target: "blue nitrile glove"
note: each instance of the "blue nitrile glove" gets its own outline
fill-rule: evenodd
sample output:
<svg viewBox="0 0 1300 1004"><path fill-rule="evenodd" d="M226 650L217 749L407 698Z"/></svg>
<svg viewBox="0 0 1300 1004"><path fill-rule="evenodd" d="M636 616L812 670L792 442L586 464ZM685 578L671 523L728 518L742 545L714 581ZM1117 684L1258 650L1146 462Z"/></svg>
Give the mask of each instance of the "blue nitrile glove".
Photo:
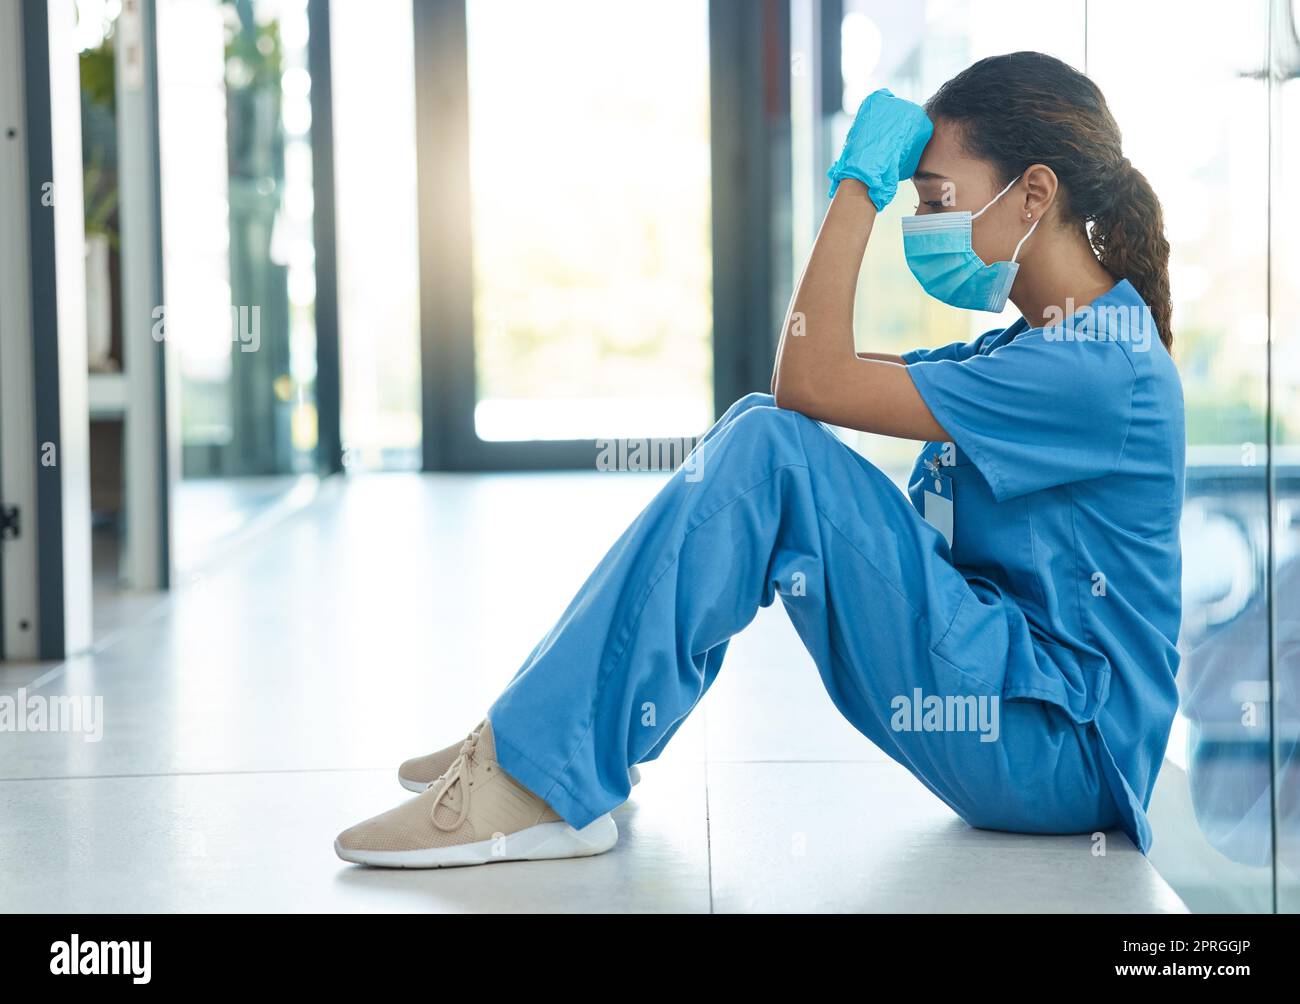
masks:
<svg viewBox="0 0 1300 1004"><path fill-rule="evenodd" d="M933 124L919 104L895 97L888 89L880 89L869 95L859 107L839 158L827 173L831 183L829 195L833 197L840 181L848 177L864 183L877 210L883 210L894 197L899 181L909 179L916 170L923 150L933 134Z"/></svg>

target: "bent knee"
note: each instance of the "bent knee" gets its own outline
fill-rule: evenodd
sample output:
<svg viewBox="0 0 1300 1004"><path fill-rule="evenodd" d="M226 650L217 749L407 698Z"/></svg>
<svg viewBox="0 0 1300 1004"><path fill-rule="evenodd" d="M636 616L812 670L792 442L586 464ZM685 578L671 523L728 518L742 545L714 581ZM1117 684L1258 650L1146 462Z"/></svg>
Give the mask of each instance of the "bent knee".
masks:
<svg viewBox="0 0 1300 1004"><path fill-rule="evenodd" d="M740 436L765 436L778 435L789 438L797 422L801 420L809 421L803 415L778 407L771 395L754 394L741 399L742 403L750 397L766 399L752 403L736 415L728 427L734 434Z"/></svg>
<svg viewBox="0 0 1300 1004"><path fill-rule="evenodd" d="M728 409L724 417L733 419L755 408L775 407L775 398L771 393L753 392L745 395L735 401Z"/></svg>
<svg viewBox="0 0 1300 1004"><path fill-rule="evenodd" d="M804 417L771 404L771 395L749 395L758 398L767 398L768 404L756 402L737 415L720 430L718 438L707 453L707 462L721 462L749 467L765 467L794 465L807 466L799 425Z"/></svg>

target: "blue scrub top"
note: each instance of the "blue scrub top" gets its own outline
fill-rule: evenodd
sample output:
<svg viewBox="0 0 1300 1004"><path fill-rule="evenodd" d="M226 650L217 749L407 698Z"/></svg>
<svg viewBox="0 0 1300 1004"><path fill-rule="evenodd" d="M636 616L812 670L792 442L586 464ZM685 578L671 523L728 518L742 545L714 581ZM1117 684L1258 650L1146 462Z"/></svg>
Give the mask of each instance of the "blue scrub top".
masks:
<svg viewBox="0 0 1300 1004"><path fill-rule="evenodd" d="M975 340L903 355L917 389L956 447L928 442L914 468L909 496L922 514L926 460L948 461L953 497L952 562L986 602L1012 602L1023 613L1034 639L1033 653L1010 661L1002 697L1047 700L1099 735L1103 768L1130 835L1145 853L1152 842L1146 811L1177 706L1178 635L1181 615L1181 562L1179 526L1184 490L1184 415L1181 382L1147 307L1131 283L1125 280L1059 325L1031 329L1023 318L1004 330L989 331Z"/></svg>

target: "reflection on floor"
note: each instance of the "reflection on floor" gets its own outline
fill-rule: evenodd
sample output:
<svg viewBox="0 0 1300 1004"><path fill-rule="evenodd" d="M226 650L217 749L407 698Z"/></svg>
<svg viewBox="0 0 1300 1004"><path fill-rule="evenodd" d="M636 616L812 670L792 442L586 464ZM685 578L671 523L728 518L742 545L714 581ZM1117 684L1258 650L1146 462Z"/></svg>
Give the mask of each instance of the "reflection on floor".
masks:
<svg viewBox="0 0 1300 1004"><path fill-rule="evenodd" d="M447 744L473 725L602 553L660 483L657 475L376 476L326 482L310 505L226 557L90 655L57 666L0 668L0 693L36 685L38 694L103 696L103 739L66 734L0 733L0 908L9 911L354 911L607 910L650 911L1178 911L1183 904L1119 832L1108 834L1108 854L1095 857L1089 837L1030 837L972 830L838 717L780 608L767 609L734 644L719 682L616 815L623 837L612 853L594 859L398 874L343 865L330 847L336 831L401 799L394 766L408 756Z"/></svg>
<svg viewBox="0 0 1300 1004"><path fill-rule="evenodd" d="M312 475L286 475L280 476L186 479L174 486L173 503L173 545L177 582L187 582L225 554L311 501L320 482ZM94 636L97 646L110 640L117 630L152 615L159 605L159 596L137 592L122 585L120 520L109 518L95 523L93 535L94 601Z"/></svg>
<svg viewBox="0 0 1300 1004"><path fill-rule="evenodd" d="M173 506L175 523L174 532L175 562L178 573L182 578L198 572L219 558L229 547L285 514L295 510L311 500L318 486L317 478L309 474L253 477L185 479L176 486Z"/></svg>

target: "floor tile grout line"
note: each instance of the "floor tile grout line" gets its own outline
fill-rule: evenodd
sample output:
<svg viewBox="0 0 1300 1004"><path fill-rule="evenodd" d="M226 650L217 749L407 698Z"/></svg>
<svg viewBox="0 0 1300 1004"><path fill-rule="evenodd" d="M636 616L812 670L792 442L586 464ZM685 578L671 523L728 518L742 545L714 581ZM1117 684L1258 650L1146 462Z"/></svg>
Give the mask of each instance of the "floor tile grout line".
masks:
<svg viewBox="0 0 1300 1004"><path fill-rule="evenodd" d="M28 783L42 781L91 780L182 777L237 776L358 772L362 773L391 771L389 766L343 766L333 767L215 769L205 770L119 772L106 774L71 774L0 777L0 783L13 782ZM760 765L786 766L793 765L823 765L848 764L885 766L894 764L889 760L824 760L738 759L713 761L704 756L695 764L704 769L706 820L706 839L709 835L708 767L714 764L726 766Z"/></svg>
<svg viewBox="0 0 1300 1004"><path fill-rule="evenodd" d="M388 773L391 767L327 767L323 768L294 768L264 769L132 772L107 774L84 774L14 777L0 777L0 783L28 783L45 781L93 780L143 779L197 777L247 776L268 775L356 773Z"/></svg>

